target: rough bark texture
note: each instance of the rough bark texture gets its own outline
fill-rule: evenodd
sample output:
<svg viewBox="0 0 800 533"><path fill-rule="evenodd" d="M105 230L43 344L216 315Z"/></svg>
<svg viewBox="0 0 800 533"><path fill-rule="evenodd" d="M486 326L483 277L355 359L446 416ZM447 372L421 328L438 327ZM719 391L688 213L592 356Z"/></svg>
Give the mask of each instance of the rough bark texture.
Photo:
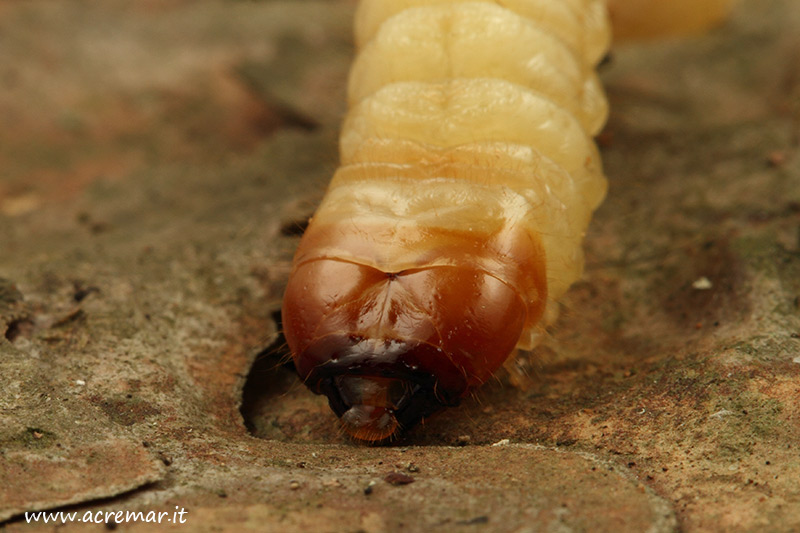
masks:
<svg viewBox="0 0 800 533"><path fill-rule="evenodd" d="M186 509L185 520L195 530L427 531L437 526L456 531L672 531L800 530L800 90L800 5L794 0L743 0L725 27L699 38L616 49L604 72L613 114L600 140L612 190L589 229L586 276L568 294L552 337L531 357L528 387L511 387L502 376L461 407L433 417L394 447L366 448L346 441L322 399L309 394L284 366L274 318L301 223L313 210L336 163L336 140L350 55L351 2L7 1L0 5L0 426L0 519L9 531L28 531L23 512L46 509L78 511ZM58 531L83 529L77 521Z"/></svg>

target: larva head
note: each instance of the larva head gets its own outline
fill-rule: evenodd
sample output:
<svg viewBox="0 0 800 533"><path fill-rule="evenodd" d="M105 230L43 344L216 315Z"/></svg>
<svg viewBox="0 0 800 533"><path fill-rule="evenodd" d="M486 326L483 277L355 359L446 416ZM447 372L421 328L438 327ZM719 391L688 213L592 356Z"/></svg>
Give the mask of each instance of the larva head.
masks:
<svg viewBox="0 0 800 533"><path fill-rule="evenodd" d="M439 266L387 273L372 267L339 260L317 259L297 265L290 278L283 302L283 326L299 375L313 392L327 395L331 407L342 420L345 430L356 439L374 442L389 439L444 406L456 405L472 388L486 381L514 349L529 311L515 290L482 270L467 266Z"/></svg>

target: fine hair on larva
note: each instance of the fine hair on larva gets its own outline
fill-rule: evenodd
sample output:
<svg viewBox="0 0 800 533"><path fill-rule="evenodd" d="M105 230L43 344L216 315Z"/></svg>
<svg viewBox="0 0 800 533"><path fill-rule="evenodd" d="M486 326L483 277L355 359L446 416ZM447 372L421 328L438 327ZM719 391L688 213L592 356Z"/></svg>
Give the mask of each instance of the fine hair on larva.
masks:
<svg viewBox="0 0 800 533"><path fill-rule="evenodd" d="M581 274L583 266L582 240L592 213L605 196L606 182L593 138L606 121L607 105L595 68L609 47L610 32L605 0L361 0L355 19L355 39L358 53L350 73L348 89L349 108L340 137L341 164L299 245L283 303L283 326L298 372L311 390L326 395L348 434L365 441L386 441L442 407L456 404L489 378L516 349L533 349L547 324L555 320L558 299Z"/></svg>

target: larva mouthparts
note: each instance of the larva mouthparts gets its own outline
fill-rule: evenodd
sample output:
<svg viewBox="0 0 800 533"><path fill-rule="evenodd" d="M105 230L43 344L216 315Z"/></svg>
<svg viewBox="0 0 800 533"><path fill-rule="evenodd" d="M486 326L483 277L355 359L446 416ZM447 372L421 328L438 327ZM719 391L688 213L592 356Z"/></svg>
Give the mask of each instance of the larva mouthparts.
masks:
<svg viewBox="0 0 800 533"><path fill-rule="evenodd" d="M544 320L555 316L555 302L580 275L582 267L581 241L588 221L606 191L597 150L591 138L605 121L607 104L593 68L608 47L609 31L603 0L506 0L503 5L487 0L361 0L356 17L356 39L360 51L350 77L351 106L341 136L342 164L300 243L283 301L283 328L300 377L313 392L326 395L348 434L361 441L378 442L389 440L442 407L453 405L491 377L517 347L531 348Z"/></svg>

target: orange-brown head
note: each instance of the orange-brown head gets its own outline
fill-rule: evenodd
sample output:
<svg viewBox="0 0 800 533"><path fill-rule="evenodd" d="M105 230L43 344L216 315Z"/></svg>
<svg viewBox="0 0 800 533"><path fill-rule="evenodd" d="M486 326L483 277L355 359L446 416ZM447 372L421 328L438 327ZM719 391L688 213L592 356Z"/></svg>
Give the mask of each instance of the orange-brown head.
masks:
<svg viewBox="0 0 800 533"><path fill-rule="evenodd" d="M483 270L470 266L439 266L389 273L364 265L336 259L320 258L296 265L288 284L283 303L283 326L299 375L313 392L327 395L332 410L342 419L344 430L361 441L378 442L392 438L442 407L456 405L470 390L486 381L514 349L531 310L513 288Z"/></svg>

